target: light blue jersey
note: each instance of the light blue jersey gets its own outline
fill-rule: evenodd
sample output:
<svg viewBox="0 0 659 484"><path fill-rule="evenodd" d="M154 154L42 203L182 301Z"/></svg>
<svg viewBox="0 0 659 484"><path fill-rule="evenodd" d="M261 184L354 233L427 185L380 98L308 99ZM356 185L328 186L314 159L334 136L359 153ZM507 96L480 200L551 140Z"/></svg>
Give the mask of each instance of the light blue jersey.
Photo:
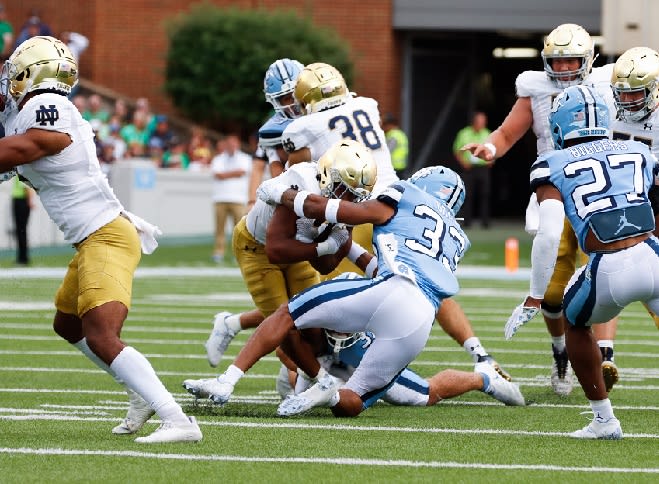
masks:
<svg viewBox="0 0 659 484"><path fill-rule="evenodd" d="M389 205L396 210L395 216L385 224L373 226L373 244L378 256L378 276L386 276L396 274L413 280L437 309L444 298L450 297L458 292L459 285L454 273L458 263L471 244L448 207L435 197L423 191L408 181L400 181L391 185L378 196L378 200Z"/></svg>
<svg viewBox="0 0 659 484"><path fill-rule="evenodd" d="M259 144L262 148L268 148L275 147L282 144L282 135L284 130L292 120L279 112L277 112L258 130Z"/></svg>
<svg viewBox="0 0 659 484"><path fill-rule="evenodd" d="M542 184L552 184L561 192L566 215L578 237L580 247L584 250L587 233L590 228L599 241L607 243L652 231L654 227L654 217L647 195L648 188L654 183L654 173L656 169L656 159L645 144L637 141L622 141L602 139L547 153L539 158L531 167L531 188L534 192Z"/></svg>

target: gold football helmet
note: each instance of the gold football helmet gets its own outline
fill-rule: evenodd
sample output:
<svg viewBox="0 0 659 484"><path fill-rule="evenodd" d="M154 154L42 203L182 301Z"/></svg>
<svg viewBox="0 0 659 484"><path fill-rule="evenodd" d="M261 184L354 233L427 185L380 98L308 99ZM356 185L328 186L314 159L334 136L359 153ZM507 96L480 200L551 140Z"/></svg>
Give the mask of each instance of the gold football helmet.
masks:
<svg viewBox="0 0 659 484"><path fill-rule="evenodd" d="M562 88L580 84L590 73L595 59L593 42L587 31L582 27L576 24L562 24L555 28L545 39L542 54L544 69L551 81ZM550 62L556 58L581 58L581 65L579 69L572 71L554 71Z"/></svg>
<svg viewBox="0 0 659 484"><path fill-rule="evenodd" d="M329 198L339 198L346 189L353 194L357 203L370 195L377 178L377 166L369 150L359 142L347 138L334 144L318 161L319 183L322 195Z"/></svg>
<svg viewBox="0 0 659 484"><path fill-rule="evenodd" d="M29 39L20 44L5 63L0 78L0 94L5 100L11 96L17 107L28 93L36 90L51 89L68 95L77 83L78 79L78 69L77 64L68 47L60 40L47 36L37 36Z"/></svg>
<svg viewBox="0 0 659 484"><path fill-rule="evenodd" d="M297 79L294 96L301 106L302 111L306 114L320 111L343 104L349 95L349 92L345 81L341 73L334 67L325 63L314 63L305 67L300 73Z"/></svg>
<svg viewBox="0 0 659 484"><path fill-rule="evenodd" d="M659 54L653 49L646 47L634 47L623 53L614 65L611 82L618 118L624 121L638 121L643 119L656 109L659 104Z"/></svg>

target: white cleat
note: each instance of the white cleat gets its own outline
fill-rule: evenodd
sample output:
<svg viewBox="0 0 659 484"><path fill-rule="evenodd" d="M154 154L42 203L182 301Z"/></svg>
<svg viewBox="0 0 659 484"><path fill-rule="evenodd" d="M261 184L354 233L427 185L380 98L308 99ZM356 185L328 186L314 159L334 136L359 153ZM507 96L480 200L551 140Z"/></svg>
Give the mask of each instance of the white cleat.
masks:
<svg viewBox="0 0 659 484"><path fill-rule="evenodd" d="M486 362L476 363L474 371L481 374L486 382L486 388L482 391L487 394L509 406L522 406L526 405L524 397L520 391L518 386L502 377L490 363Z"/></svg>
<svg viewBox="0 0 659 484"><path fill-rule="evenodd" d="M205 399L210 396L210 389L217 379L215 378L209 378L205 379L196 379L198 380L190 379L184 380L182 385L186 391L193 395L197 398Z"/></svg>
<svg viewBox="0 0 659 484"><path fill-rule="evenodd" d="M621 428L619 420L614 417L605 420L599 417L595 417L591 422L591 423L582 429L574 432L570 434L570 437L581 439L619 440L623 438L623 434Z"/></svg>
<svg viewBox="0 0 659 484"><path fill-rule="evenodd" d="M131 389L127 388L126 390L129 397L129 407L126 416L121 423L112 429L112 433L119 435L137 433L143 426L155 413L155 412L147 402L139 395Z"/></svg>
<svg viewBox="0 0 659 484"><path fill-rule="evenodd" d="M163 422L158 429L148 436L135 438L135 442L140 443L163 443L186 442L197 442L202 440L202 433L194 417L188 417L188 422L185 424L170 422Z"/></svg>
<svg viewBox="0 0 659 484"><path fill-rule="evenodd" d="M225 375L221 374L206 386L209 393L209 399L214 403L221 406L228 402L234 390L234 385L228 382Z"/></svg>
<svg viewBox="0 0 659 484"><path fill-rule="evenodd" d="M282 416L289 416L301 414L315 407L328 406L332 396L338 391L343 381L327 373L326 373L313 385L305 391L297 395L293 395L286 398L279 406L277 410L277 415Z"/></svg>
<svg viewBox="0 0 659 484"><path fill-rule="evenodd" d="M557 395L566 396L572 392L573 386L573 372L568 357L566 348L560 353L552 344L554 362L552 367L551 380L552 389Z"/></svg>
<svg viewBox="0 0 659 484"><path fill-rule="evenodd" d="M226 322L226 319L233 314L225 311L215 315L212 332L204 345L206 349L208 361L211 367L216 367L219 363L228 346L237 333L229 328Z"/></svg>
<svg viewBox="0 0 659 484"><path fill-rule="evenodd" d="M287 367L282 363L276 380L276 390L282 399L284 399L289 395L293 394L294 390L289 379L289 371Z"/></svg>

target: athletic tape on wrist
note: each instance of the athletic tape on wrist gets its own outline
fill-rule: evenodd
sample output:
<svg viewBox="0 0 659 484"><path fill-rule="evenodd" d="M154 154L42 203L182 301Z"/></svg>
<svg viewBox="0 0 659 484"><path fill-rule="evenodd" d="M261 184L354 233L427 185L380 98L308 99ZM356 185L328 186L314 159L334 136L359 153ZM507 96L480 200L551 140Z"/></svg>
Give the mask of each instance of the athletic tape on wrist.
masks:
<svg viewBox="0 0 659 484"><path fill-rule="evenodd" d="M340 199L329 199L326 206L325 213L325 220L330 223L338 223L337 216L338 211L340 203Z"/></svg>
<svg viewBox="0 0 659 484"><path fill-rule="evenodd" d="M310 192L304 190L297 193L294 199L294 211L298 217L305 217L303 208L304 202L310 193Z"/></svg>
<svg viewBox="0 0 659 484"><path fill-rule="evenodd" d="M377 263L377 258L373 257L370 261L366 267L364 272L367 277L372 278L375 270L376 270L378 264Z"/></svg>
<svg viewBox="0 0 659 484"><path fill-rule="evenodd" d="M483 144L491 153L492 154L492 158L495 158L497 150L495 145L493 143L489 142Z"/></svg>
<svg viewBox="0 0 659 484"><path fill-rule="evenodd" d="M363 254L367 252L363 247L353 240L349 251L346 257L351 261L351 262L356 263L357 259Z"/></svg>

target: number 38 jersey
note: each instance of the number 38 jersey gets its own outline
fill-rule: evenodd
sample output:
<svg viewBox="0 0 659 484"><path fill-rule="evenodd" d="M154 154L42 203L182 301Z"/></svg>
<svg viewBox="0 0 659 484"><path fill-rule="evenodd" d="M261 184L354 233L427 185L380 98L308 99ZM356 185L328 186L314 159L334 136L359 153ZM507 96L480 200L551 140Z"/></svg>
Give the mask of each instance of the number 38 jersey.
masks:
<svg viewBox="0 0 659 484"><path fill-rule="evenodd" d="M370 149L377 166L377 180L374 190L375 195L398 179L392 165L390 153L386 144L385 135L380 125L380 118L377 101L371 98L361 97L355 97L347 100L344 104L322 111L308 114L295 119L286 127L282 136L283 145L286 151L290 153L306 147L310 150L312 160L318 160L333 144L342 139L348 138L360 142Z"/></svg>
<svg viewBox="0 0 659 484"><path fill-rule="evenodd" d="M543 184L553 184L561 193L566 215L578 238L580 246L584 249L587 234L590 228L598 240L607 243L652 231L654 227L654 216L648 198L648 190L653 183L657 168L657 160L645 144L637 141L621 141L602 139L550 152L540 157L531 168L531 187L533 191Z"/></svg>

